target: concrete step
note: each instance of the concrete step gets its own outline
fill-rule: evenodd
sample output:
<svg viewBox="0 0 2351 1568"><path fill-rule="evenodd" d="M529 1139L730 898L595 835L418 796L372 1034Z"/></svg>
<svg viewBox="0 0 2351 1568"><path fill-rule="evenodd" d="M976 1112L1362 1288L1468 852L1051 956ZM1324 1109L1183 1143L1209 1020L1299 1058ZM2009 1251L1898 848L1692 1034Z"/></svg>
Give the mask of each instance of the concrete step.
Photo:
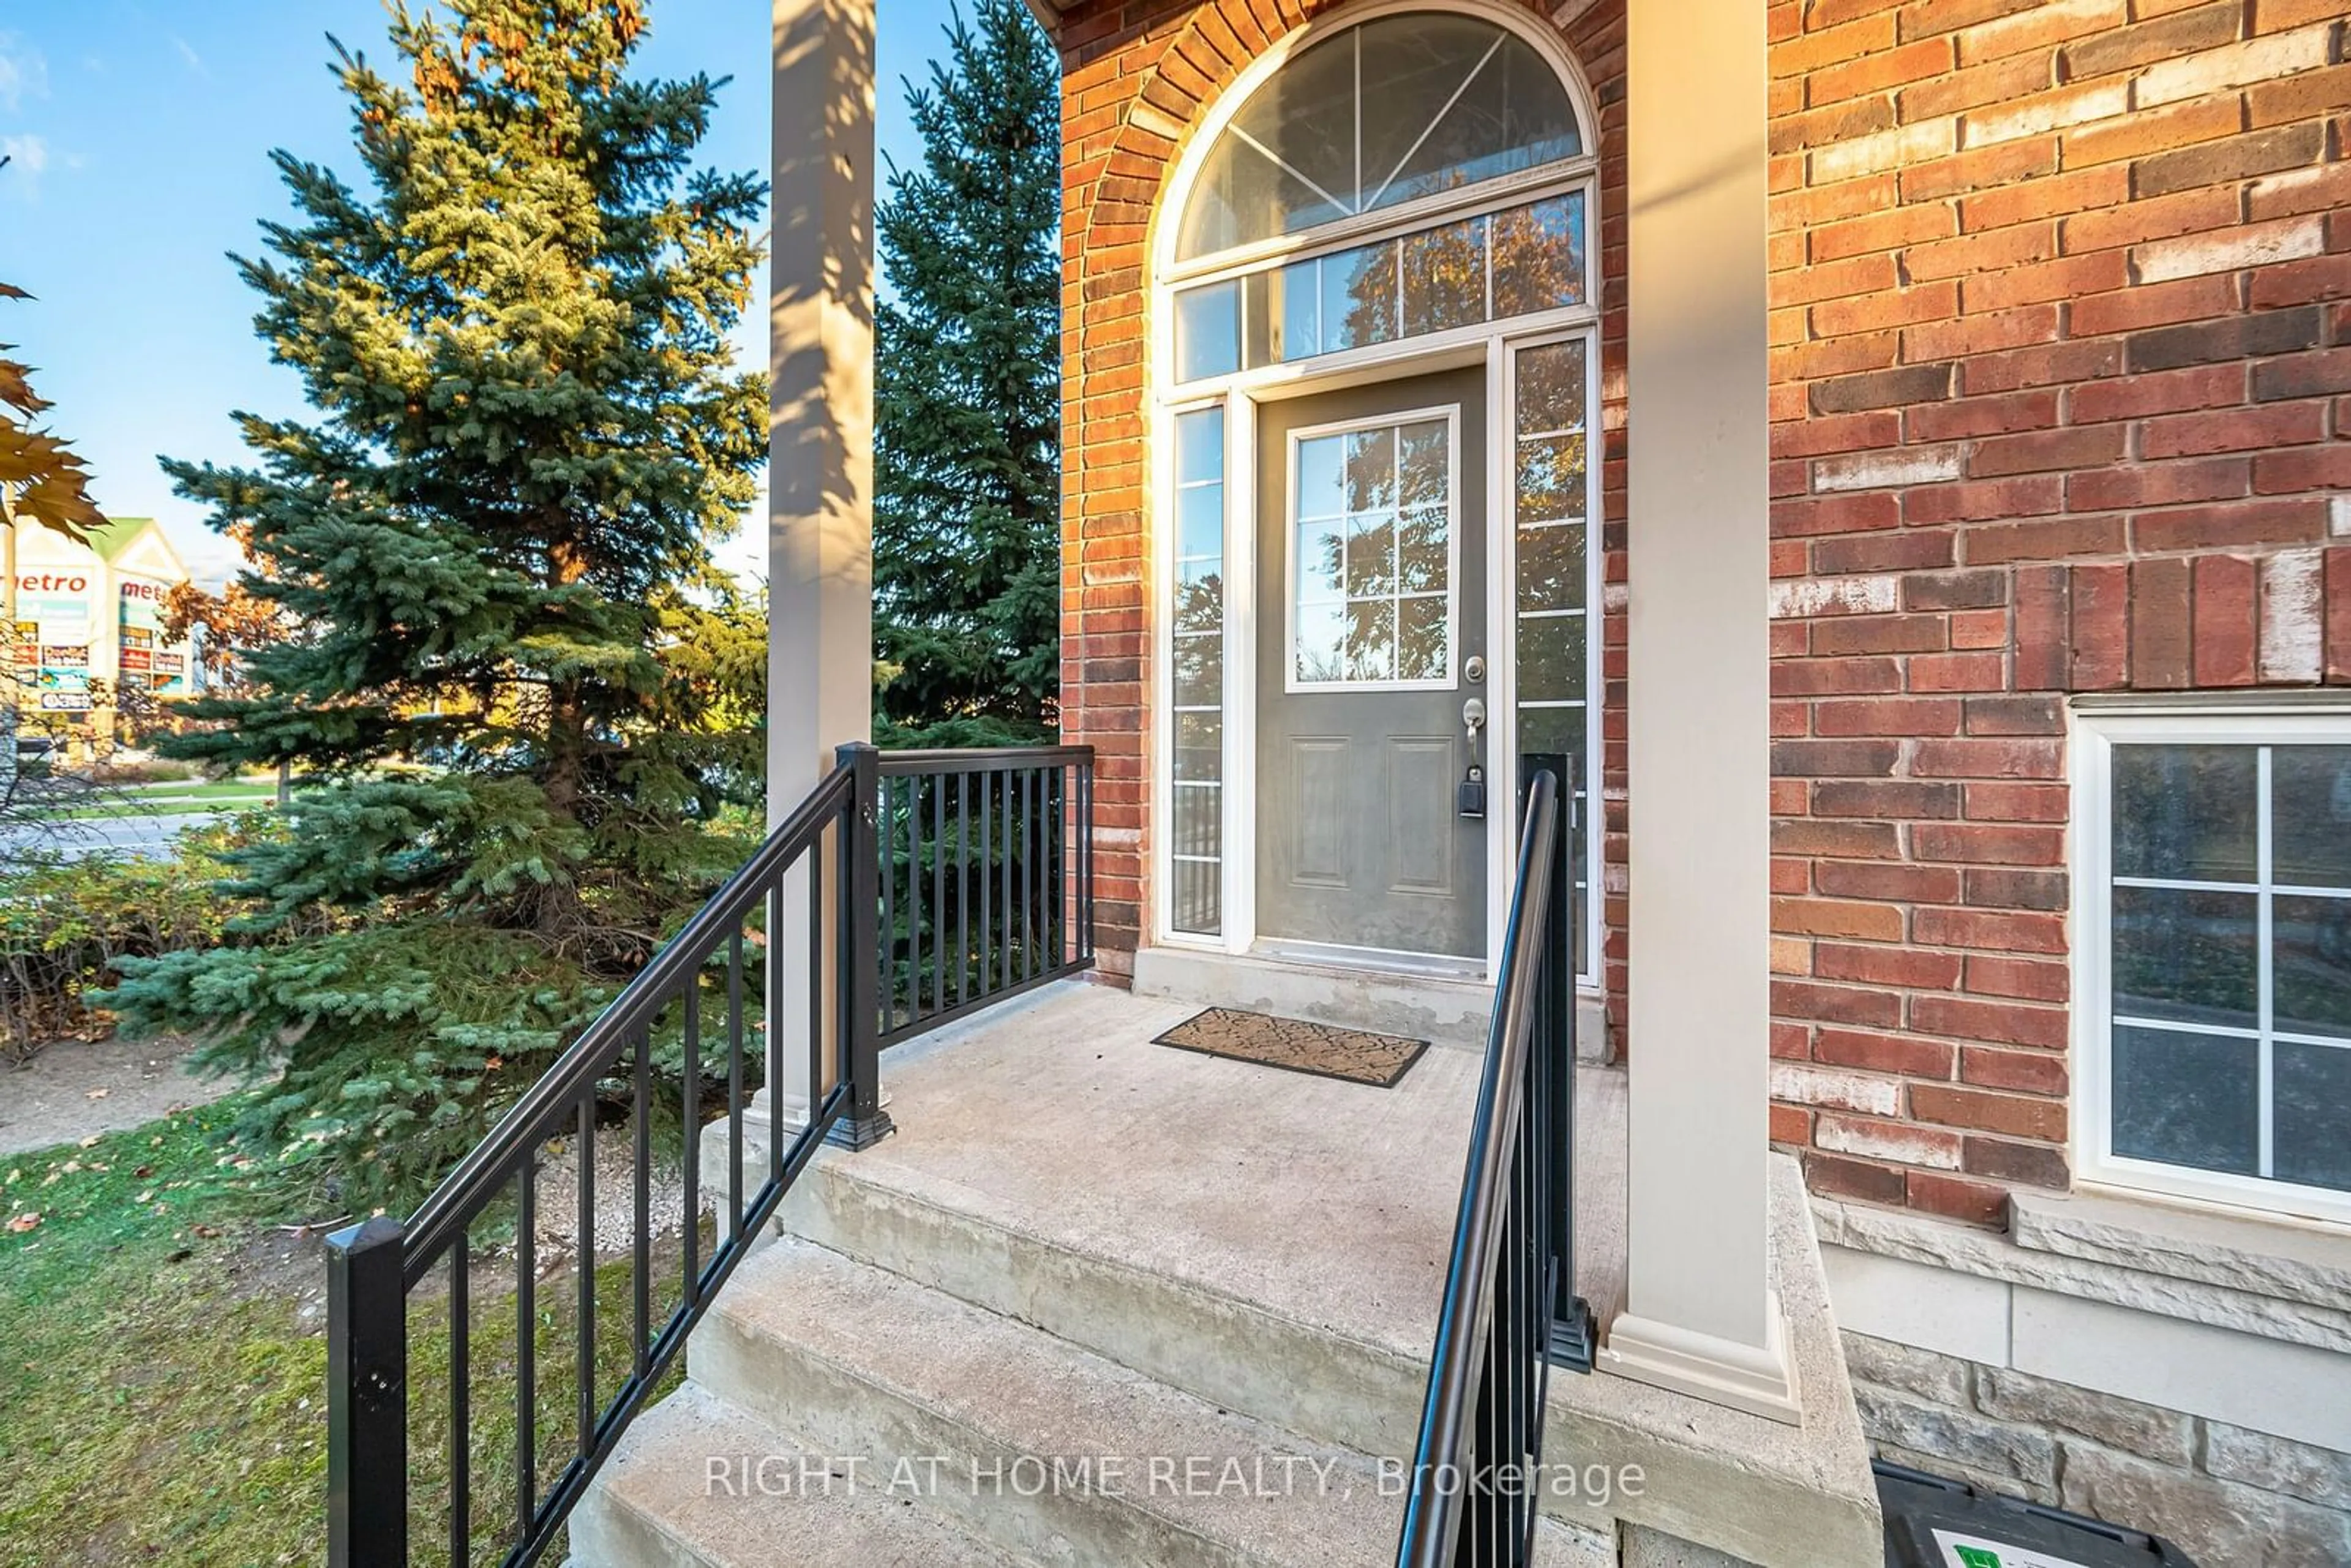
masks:
<svg viewBox="0 0 2351 1568"><path fill-rule="evenodd" d="M1103 1248L1097 1239L1054 1233L1059 1215L1005 1211L933 1191L891 1161L829 1154L811 1167L780 1217L783 1228L834 1250L1038 1328L1191 1395L1326 1444L1371 1454L1408 1455L1413 1451L1427 1373L1428 1339L1420 1311L1401 1311L1386 1343L1325 1322L1302 1321L1272 1302L1228 1289L1134 1249ZM1364 1274L1299 1259L1317 1278L1338 1290L1367 1288Z"/></svg>
<svg viewBox="0 0 2351 1568"><path fill-rule="evenodd" d="M695 1378L817 1454L860 1457L869 1470L885 1474L901 1460L941 1461L931 1503L944 1516L1025 1562L1057 1568L1351 1568L1392 1563L1402 1500L1383 1496L1374 1461L1218 1406L1037 1328L798 1238L784 1238L750 1259L699 1330L690 1351Z"/></svg>
<svg viewBox="0 0 2351 1568"><path fill-rule="evenodd" d="M570 1521L570 1568L771 1568L787 1563L816 1568L1019 1568L1015 1558L956 1527L927 1503L887 1484L892 1478L838 1473L741 1408L691 1383L638 1418Z"/></svg>

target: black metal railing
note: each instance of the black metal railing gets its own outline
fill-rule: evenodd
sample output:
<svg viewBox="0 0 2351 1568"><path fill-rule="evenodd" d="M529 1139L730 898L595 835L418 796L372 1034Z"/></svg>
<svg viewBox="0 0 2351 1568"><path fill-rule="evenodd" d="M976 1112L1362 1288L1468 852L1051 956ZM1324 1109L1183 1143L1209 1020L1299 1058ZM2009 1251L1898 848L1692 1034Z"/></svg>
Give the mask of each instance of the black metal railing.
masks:
<svg viewBox="0 0 2351 1568"><path fill-rule="evenodd" d="M1589 1372L1593 1352L1591 1313L1573 1290L1573 884L1556 773L1535 771L1528 787L1515 882L1452 1251L1398 1557L1399 1568L1447 1568L1457 1563L1517 1568L1530 1561L1549 1374L1555 1364Z"/></svg>
<svg viewBox="0 0 2351 1568"><path fill-rule="evenodd" d="M1091 751L1077 747L1038 747L1016 750L887 752L879 755L879 826L882 848L882 1035L884 1047L1092 963L1092 891L1091 859L1074 852L1080 840L1091 842L1093 805Z"/></svg>
<svg viewBox="0 0 2351 1568"><path fill-rule="evenodd" d="M892 1130L880 1101L881 1049L1091 963L1092 761L1086 748L883 754L865 745L841 747L837 767L538 1080L406 1223L379 1216L329 1239L329 1562L337 1568L405 1568L411 1558L524 1568L541 1560L632 1418L662 1390L689 1334L822 1141L863 1149ZM569 1184L569 1259L543 1248L540 1187ZM512 1302L476 1305L476 1276L502 1273L511 1255ZM765 1103L766 1150L747 1134L747 1115ZM598 1183L624 1187L625 1201L599 1203Z"/></svg>

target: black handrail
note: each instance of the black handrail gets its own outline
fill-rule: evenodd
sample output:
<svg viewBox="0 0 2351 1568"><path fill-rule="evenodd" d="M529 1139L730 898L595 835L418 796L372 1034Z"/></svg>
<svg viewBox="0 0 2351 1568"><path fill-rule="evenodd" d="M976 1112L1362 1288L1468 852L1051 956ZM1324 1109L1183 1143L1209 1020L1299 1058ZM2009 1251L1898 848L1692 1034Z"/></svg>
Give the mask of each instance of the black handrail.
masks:
<svg viewBox="0 0 2351 1568"><path fill-rule="evenodd" d="M1589 1372L1592 1364L1591 1316L1573 1288L1573 883L1561 821L1559 778L1545 768L1529 784L1515 881L1444 1298L1397 1560L1400 1568L1445 1568L1457 1563L1519 1567L1529 1561L1550 1369L1555 1364Z"/></svg>
<svg viewBox="0 0 2351 1568"><path fill-rule="evenodd" d="M1092 752L1081 747L884 754L858 744L840 748L838 765L528 1091L406 1223L379 1216L329 1238L329 1561L336 1568L392 1568L408 1563L410 1519L428 1495L412 1490L409 1450L411 1298L444 1260L449 1331L447 1561L470 1565L475 1554L470 1229L512 1191L515 1269L513 1516L484 1532L505 1568L539 1562L627 1427L667 1375L691 1332L823 1141L863 1149L892 1130L880 1103L880 1050L1092 962ZM568 1430L543 1430L538 1354L537 1176L542 1151L560 1135L571 1138L578 1200L571 1370L577 1397ZM655 1041L676 1048L684 1148L676 1271L655 1267L651 1205ZM633 1145L627 1301L599 1301L595 1148L607 1113L620 1117ZM804 980L808 1116L790 1136L783 1092L787 998ZM704 1260L702 1133L725 1125L725 1191L709 1194L720 1228ZM604 1399L596 1322L608 1310L629 1320L628 1367ZM908 894L927 877L933 887L986 887L992 896L976 928L962 901L935 901L929 925ZM765 1093L770 1131L764 1177L747 1192L745 1112ZM926 974L937 1002L955 983L954 1006L923 1006ZM903 814L910 829L902 862L895 831ZM953 856L945 829L956 807ZM705 1116L705 1091L724 1099Z"/></svg>

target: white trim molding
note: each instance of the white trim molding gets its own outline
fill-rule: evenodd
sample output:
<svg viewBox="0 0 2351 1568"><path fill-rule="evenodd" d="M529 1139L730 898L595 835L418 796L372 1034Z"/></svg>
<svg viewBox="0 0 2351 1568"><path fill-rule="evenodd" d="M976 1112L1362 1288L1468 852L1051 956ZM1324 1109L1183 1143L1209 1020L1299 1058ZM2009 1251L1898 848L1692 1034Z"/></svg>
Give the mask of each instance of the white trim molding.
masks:
<svg viewBox="0 0 2351 1568"><path fill-rule="evenodd" d="M1785 1320L1776 1291L1767 1291L1766 1344L1760 1348L1671 1322L1645 1318L1631 1312L1619 1313L1608 1326L1606 1342L1597 1359L1600 1370L1792 1426L1802 1423L1802 1407L1795 1364L1789 1352Z"/></svg>

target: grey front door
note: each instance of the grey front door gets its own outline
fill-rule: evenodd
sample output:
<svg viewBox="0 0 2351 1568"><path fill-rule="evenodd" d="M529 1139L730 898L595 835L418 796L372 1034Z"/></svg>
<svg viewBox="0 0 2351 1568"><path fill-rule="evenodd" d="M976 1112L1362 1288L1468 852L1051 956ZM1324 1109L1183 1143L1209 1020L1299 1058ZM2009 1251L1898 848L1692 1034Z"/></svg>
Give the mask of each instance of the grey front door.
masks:
<svg viewBox="0 0 2351 1568"><path fill-rule="evenodd" d="M1480 680L1487 649L1484 371L1475 368L1264 404L1259 423L1257 927L1259 937L1472 959L1486 954L1486 824L1458 815L1457 789L1471 758L1462 715L1466 698L1489 695ZM1510 795L1489 782L1489 804L1507 813Z"/></svg>

